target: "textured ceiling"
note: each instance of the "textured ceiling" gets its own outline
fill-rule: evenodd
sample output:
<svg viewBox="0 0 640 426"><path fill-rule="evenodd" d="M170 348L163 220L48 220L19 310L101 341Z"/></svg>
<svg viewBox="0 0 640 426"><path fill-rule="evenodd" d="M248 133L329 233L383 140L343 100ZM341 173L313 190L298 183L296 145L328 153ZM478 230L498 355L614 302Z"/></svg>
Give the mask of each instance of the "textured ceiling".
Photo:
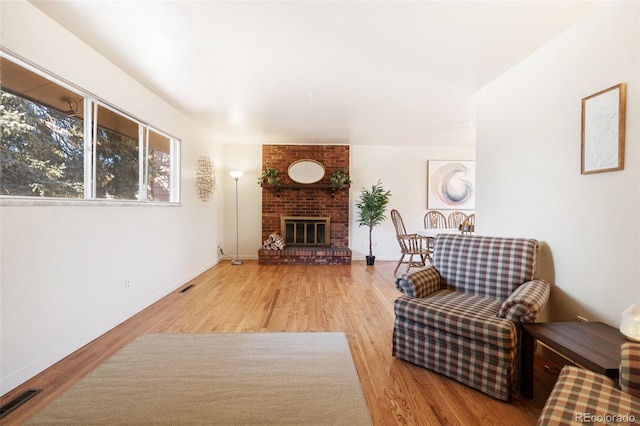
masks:
<svg viewBox="0 0 640 426"><path fill-rule="evenodd" d="M160 1L30 1L33 4L158 95L188 115L216 130L220 139L226 142L285 142L471 146L475 144L475 93L481 88L565 30L598 6L598 2L576 1L376 1L324 2Z"/></svg>

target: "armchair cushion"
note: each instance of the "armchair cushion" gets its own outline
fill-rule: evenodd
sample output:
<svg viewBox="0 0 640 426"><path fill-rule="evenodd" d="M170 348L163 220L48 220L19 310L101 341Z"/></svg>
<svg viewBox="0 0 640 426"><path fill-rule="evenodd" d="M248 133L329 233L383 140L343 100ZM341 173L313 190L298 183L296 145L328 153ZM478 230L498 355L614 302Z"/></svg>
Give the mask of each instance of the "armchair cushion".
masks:
<svg viewBox="0 0 640 426"><path fill-rule="evenodd" d="M550 294L550 285L546 282L542 280L532 280L521 285L512 293L507 298L502 304L499 311L498 316L512 321L525 323L534 322L538 314L545 306Z"/></svg>
<svg viewBox="0 0 640 426"><path fill-rule="evenodd" d="M513 349L517 341L515 325L510 321L496 317L500 305L500 301L450 290L440 290L425 299L418 299L405 296L400 296L395 303L395 311L396 317L405 318L414 322L452 336L461 337L475 341L487 343L503 350Z"/></svg>

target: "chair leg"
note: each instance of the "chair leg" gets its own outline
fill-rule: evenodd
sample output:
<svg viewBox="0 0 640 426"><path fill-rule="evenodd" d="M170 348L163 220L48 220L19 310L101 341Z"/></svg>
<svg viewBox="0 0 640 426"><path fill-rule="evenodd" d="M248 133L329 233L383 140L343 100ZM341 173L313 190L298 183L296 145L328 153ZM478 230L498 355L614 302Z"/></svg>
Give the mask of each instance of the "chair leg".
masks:
<svg viewBox="0 0 640 426"><path fill-rule="evenodd" d="M426 257L428 258L430 263L432 264L433 262L433 248L434 247L430 246L427 251Z"/></svg>
<svg viewBox="0 0 640 426"><path fill-rule="evenodd" d="M405 254L402 254L402 255L394 271L394 275L396 275L400 265L401 265L402 261L404 258Z"/></svg>
<svg viewBox="0 0 640 426"><path fill-rule="evenodd" d="M407 273L408 273L413 263L413 254L410 254L409 260L407 264L406 274Z"/></svg>

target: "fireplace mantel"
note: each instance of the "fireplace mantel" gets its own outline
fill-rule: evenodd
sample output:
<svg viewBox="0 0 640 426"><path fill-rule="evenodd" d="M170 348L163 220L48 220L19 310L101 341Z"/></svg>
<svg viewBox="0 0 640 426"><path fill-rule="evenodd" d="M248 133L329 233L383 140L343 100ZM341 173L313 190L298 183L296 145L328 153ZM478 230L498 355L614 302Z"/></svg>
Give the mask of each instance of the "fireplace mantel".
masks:
<svg viewBox="0 0 640 426"><path fill-rule="evenodd" d="M262 183L261 186L264 190L264 188L275 190L277 198L278 196L279 198L281 189L326 189L330 190L332 198L335 197L335 192L342 190L348 190L351 185L346 185L342 188L334 188L331 184L321 183L305 184L291 183L276 185L271 185Z"/></svg>

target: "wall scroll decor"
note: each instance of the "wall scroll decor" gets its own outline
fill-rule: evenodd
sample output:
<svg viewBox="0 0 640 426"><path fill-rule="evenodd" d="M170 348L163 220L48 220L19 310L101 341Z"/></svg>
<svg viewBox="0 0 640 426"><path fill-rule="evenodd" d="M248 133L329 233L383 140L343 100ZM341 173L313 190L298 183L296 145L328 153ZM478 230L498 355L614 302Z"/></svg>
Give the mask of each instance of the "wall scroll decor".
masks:
<svg viewBox="0 0 640 426"><path fill-rule="evenodd" d="M581 174L597 173L624 169L625 125L626 84L622 83L582 99L582 124L581 147Z"/></svg>
<svg viewBox="0 0 640 426"><path fill-rule="evenodd" d="M438 161L428 160L428 180L427 209L475 209L475 161Z"/></svg>
<svg viewBox="0 0 640 426"><path fill-rule="evenodd" d="M212 199L213 192L216 188L215 174L212 165L208 156L200 156L198 160L198 167L197 169L195 186L197 190L198 195L202 201L208 201Z"/></svg>

